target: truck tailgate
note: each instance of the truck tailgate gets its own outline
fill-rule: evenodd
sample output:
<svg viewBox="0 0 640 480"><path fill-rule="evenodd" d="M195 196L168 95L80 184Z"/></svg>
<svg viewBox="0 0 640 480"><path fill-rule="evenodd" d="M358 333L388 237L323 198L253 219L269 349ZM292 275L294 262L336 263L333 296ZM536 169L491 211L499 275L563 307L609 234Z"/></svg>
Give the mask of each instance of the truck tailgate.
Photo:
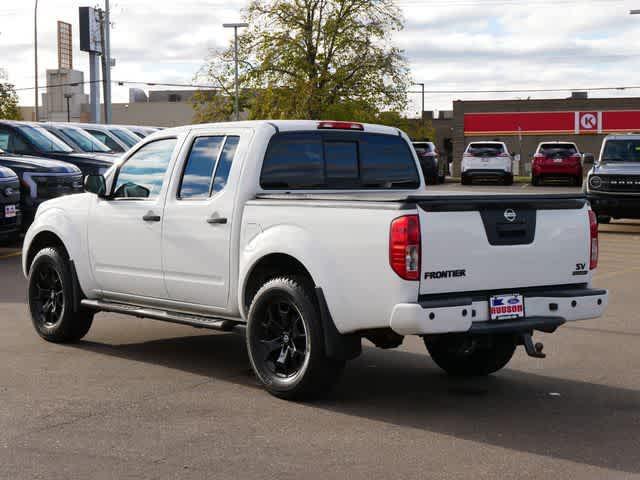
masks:
<svg viewBox="0 0 640 480"><path fill-rule="evenodd" d="M511 195L414 197L419 209L422 249L420 295L446 293L500 290L508 293L518 288L589 283L592 276L589 270L590 250L590 225L586 198L579 196L557 195Z"/></svg>

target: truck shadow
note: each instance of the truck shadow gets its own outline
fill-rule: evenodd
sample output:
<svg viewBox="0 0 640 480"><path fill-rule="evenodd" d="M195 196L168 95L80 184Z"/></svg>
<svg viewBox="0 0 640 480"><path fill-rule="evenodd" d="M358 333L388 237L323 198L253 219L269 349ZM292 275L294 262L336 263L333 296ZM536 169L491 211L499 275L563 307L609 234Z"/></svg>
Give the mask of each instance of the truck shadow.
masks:
<svg viewBox="0 0 640 480"><path fill-rule="evenodd" d="M362 356L348 365L342 380L333 393L324 400L313 403L310 407L384 422L398 426L416 428L501 447L625 472L640 473L640 391L631 390L509 370L492 377L470 380L451 379L439 372L427 355L398 351L383 351L366 347ZM149 363L255 388L254 395L264 395L253 376L246 354L243 337L230 333L165 339L135 344L111 345L89 341L78 344L77 348L105 355Z"/></svg>

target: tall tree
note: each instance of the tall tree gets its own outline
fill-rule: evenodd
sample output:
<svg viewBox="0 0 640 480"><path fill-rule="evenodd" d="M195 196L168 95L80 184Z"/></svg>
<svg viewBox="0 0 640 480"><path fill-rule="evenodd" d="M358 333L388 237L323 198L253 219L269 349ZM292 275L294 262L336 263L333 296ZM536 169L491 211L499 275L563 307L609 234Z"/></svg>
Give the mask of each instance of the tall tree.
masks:
<svg viewBox="0 0 640 480"><path fill-rule="evenodd" d="M0 69L0 119L10 119L17 120L21 119L18 107L18 96L13 85L13 84L6 82L6 74Z"/></svg>
<svg viewBox="0 0 640 480"><path fill-rule="evenodd" d="M381 110L402 110L406 104L406 93L409 83L407 63L401 50L391 45L391 35L404 27L400 11L393 0L252 0L244 15L250 27L239 37L241 96L241 106L249 110L249 118L291 118L314 119L321 118L375 120ZM227 50L212 53L199 76L218 88L218 95L206 93L196 96L195 105L198 121L227 119L232 111L233 83L233 44Z"/></svg>

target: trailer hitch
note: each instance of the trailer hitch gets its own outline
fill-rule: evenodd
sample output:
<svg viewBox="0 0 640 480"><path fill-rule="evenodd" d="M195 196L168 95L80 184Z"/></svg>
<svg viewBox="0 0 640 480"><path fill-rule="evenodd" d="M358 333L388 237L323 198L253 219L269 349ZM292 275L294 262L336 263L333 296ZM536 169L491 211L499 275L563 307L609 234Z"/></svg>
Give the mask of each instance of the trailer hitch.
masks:
<svg viewBox="0 0 640 480"><path fill-rule="evenodd" d="M546 358L546 354L543 353L544 346L541 342L533 343L532 334L529 332L521 334L521 340L527 354L532 357L541 359Z"/></svg>

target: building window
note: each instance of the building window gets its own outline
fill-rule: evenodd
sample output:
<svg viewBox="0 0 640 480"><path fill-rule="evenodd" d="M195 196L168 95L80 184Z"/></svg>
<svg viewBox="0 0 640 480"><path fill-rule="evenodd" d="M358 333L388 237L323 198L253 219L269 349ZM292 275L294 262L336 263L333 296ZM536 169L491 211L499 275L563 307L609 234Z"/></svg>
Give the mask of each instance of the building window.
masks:
<svg viewBox="0 0 640 480"><path fill-rule="evenodd" d="M179 94L175 94L169 94L169 102L179 102L181 101L181 97Z"/></svg>

